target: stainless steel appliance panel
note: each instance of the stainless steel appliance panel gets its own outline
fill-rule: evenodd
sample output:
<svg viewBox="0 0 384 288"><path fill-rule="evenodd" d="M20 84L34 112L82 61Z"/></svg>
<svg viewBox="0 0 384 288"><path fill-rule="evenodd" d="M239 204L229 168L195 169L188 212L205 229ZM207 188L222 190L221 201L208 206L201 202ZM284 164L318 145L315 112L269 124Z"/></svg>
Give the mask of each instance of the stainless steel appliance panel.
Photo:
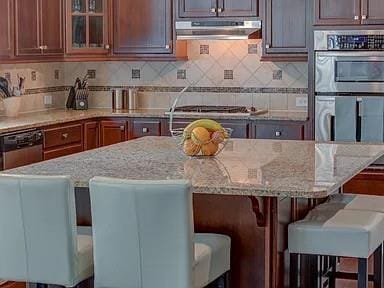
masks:
<svg viewBox="0 0 384 288"><path fill-rule="evenodd" d="M20 132L7 134L0 136L0 149L1 159L2 165L0 166L0 170L12 169L18 167L35 163L43 160L43 135L41 131L37 130L29 130Z"/></svg>
<svg viewBox="0 0 384 288"><path fill-rule="evenodd" d="M32 146L17 150L7 152L3 154L3 166L4 170L9 169L11 169L31 164L39 162L43 160L43 152L42 145L38 145L36 146Z"/></svg>
<svg viewBox="0 0 384 288"><path fill-rule="evenodd" d="M368 93L380 93L384 92L384 52L317 52L315 60L316 69L315 84L315 89L316 93L353 93L357 92Z"/></svg>

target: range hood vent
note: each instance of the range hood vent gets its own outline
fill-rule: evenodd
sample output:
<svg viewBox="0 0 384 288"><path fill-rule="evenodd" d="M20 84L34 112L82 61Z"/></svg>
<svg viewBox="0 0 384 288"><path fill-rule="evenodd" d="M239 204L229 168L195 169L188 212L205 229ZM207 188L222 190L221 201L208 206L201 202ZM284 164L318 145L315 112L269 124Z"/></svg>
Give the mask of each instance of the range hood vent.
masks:
<svg viewBox="0 0 384 288"><path fill-rule="evenodd" d="M211 20L206 21L176 21L176 32L178 40L222 40L253 39L257 39L261 38L261 21L233 21Z"/></svg>

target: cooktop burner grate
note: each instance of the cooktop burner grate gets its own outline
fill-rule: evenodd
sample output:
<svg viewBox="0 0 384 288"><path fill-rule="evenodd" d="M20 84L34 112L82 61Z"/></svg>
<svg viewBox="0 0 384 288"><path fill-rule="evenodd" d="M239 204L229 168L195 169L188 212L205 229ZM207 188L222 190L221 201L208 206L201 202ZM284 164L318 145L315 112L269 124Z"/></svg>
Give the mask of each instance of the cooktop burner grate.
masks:
<svg viewBox="0 0 384 288"><path fill-rule="evenodd" d="M246 107L240 106L206 106L200 105L202 106L196 105L191 105L189 106L183 106L177 107L175 108L175 112L185 112L206 113L249 113L249 112Z"/></svg>

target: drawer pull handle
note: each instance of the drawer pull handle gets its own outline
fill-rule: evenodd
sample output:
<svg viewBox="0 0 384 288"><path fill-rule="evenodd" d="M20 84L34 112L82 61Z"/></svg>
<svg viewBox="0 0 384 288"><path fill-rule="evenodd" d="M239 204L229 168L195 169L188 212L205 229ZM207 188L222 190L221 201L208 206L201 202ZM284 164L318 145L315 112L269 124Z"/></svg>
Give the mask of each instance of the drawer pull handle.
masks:
<svg viewBox="0 0 384 288"><path fill-rule="evenodd" d="M217 11L217 9L215 8L211 8L211 13L216 13Z"/></svg>
<svg viewBox="0 0 384 288"><path fill-rule="evenodd" d="M366 20L367 19L367 15L362 15L361 18L362 20Z"/></svg>
<svg viewBox="0 0 384 288"><path fill-rule="evenodd" d="M224 9L222 8L218 8L217 12L218 10L218 13L223 13Z"/></svg>
<svg viewBox="0 0 384 288"><path fill-rule="evenodd" d="M280 137L282 135L281 131L276 131L275 134L276 137Z"/></svg>
<svg viewBox="0 0 384 288"><path fill-rule="evenodd" d="M123 131L125 130L125 126L120 126L120 130Z"/></svg>
<svg viewBox="0 0 384 288"><path fill-rule="evenodd" d="M149 131L149 129L144 127L142 130L143 133L148 133Z"/></svg>
<svg viewBox="0 0 384 288"><path fill-rule="evenodd" d="M354 20L359 20L360 18L357 14L355 17L354 15Z"/></svg>
<svg viewBox="0 0 384 288"><path fill-rule="evenodd" d="M67 139L69 135L67 134L69 133L63 133L62 136L63 139Z"/></svg>

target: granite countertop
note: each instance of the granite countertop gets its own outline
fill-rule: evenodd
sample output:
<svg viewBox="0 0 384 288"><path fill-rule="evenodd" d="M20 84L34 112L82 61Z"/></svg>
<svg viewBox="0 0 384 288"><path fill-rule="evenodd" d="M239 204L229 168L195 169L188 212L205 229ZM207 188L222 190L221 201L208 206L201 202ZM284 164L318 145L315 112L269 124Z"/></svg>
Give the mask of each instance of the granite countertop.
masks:
<svg viewBox="0 0 384 288"><path fill-rule="evenodd" d="M384 145L362 144L351 144L317 143L310 141L287 141L265 140L231 139L221 154L214 158L192 158L185 156L177 145L175 139L168 137L146 137L101 148L3 172L7 174L60 175L71 175L76 187L87 187L89 179L95 176L102 176L140 180L189 179L192 184L194 193L222 194L231 195L283 197L318 198L323 198L333 193L345 183L384 154Z"/></svg>
<svg viewBox="0 0 384 288"><path fill-rule="evenodd" d="M170 116L164 114L166 111L162 109L143 109L131 111L125 111L115 112L110 109L91 109L84 111L75 111L71 110L57 109L23 114L14 118L0 117L0 133L4 133L27 129L36 128L49 125L60 124L72 121L77 121L101 117L132 117L167 118ZM265 120L286 120L307 121L307 112L277 111L272 111L265 114L254 116L235 115L218 117L213 118L217 118L245 120L249 119L254 120L260 119ZM174 118L198 118L202 116L182 116L178 115Z"/></svg>

